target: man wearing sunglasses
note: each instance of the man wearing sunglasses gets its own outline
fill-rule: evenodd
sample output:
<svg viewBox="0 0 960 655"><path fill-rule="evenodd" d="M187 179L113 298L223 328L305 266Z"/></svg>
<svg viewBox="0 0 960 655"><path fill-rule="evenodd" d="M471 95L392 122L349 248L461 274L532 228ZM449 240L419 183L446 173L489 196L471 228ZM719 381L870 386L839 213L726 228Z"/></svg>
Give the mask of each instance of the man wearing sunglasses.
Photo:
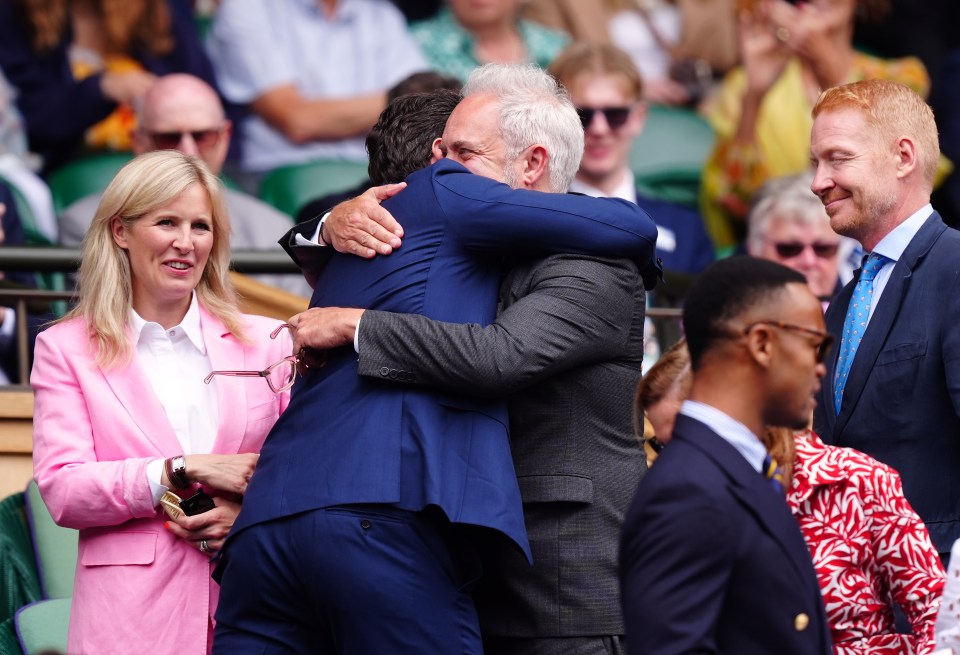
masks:
<svg viewBox="0 0 960 655"><path fill-rule="evenodd" d="M570 191L598 197L617 197L634 202L650 214L658 228L657 254L667 272L696 275L714 260L714 247L697 212L684 206L650 197L639 192L629 164L630 155L636 140L643 132L647 109L641 98L643 85L639 72L628 55L613 45L597 43L575 43L560 53L550 66L550 71L567 89L572 100L577 106L585 134L584 155Z"/></svg>
<svg viewBox="0 0 960 655"><path fill-rule="evenodd" d="M132 145L135 156L156 150L175 150L199 157L215 175L220 175L227 155L232 133L232 124L226 117L220 100L215 90L202 80L189 74L176 73L160 77L137 105L138 127L133 136ZM231 224L231 247L236 250L275 250L276 236L289 228L291 219L271 206L241 191L226 186L224 193ZM78 247L90 225L102 195L97 193L78 200L64 210L59 218L61 246ZM257 280L302 296L309 296L310 290L300 275L257 275Z"/></svg>
<svg viewBox="0 0 960 655"><path fill-rule="evenodd" d="M806 428L825 369L822 361L830 342L818 301L797 271L762 259L738 256L719 261L704 271L693 284L684 303L683 320L692 373L691 390L675 420L670 442L640 483L624 523L620 563L627 652L631 655L699 653L734 655L828 655L833 653L821 592L806 543L789 510L762 439L768 424L800 429Z"/></svg>
<svg viewBox="0 0 960 655"><path fill-rule="evenodd" d="M812 172L772 179L763 186L755 199L748 216L747 251L750 255L778 262L804 274L811 289L822 301L829 301L839 289L839 266L842 255L850 249L830 226L829 218L817 196L811 192ZM841 252L841 245L847 246Z"/></svg>

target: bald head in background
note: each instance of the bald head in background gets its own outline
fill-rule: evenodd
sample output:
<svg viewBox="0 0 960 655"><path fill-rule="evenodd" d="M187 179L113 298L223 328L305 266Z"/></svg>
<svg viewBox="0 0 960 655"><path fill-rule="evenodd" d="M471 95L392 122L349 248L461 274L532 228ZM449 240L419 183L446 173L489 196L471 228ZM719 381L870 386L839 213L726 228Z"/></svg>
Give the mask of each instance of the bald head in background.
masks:
<svg viewBox="0 0 960 655"><path fill-rule="evenodd" d="M160 77L141 99L137 106L138 126L131 145L136 155L156 150L175 149L185 154L199 156L215 174L220 175L228 152L233 125L226 117L219 97L214 89L201 79L188 74L176 73Z"/></svg>

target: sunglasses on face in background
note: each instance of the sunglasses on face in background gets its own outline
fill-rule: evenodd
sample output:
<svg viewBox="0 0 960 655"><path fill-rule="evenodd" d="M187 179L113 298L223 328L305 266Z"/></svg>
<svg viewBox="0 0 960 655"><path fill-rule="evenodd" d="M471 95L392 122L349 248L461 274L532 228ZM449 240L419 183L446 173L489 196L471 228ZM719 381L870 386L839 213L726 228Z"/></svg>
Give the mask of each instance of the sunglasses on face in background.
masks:
<svg viewBox="0 0 960 655"><path fill-rule="evenodd" d="M806 244L798 242L775 242L774 247L779 257L783 259L788 259L796 257L803 253L807 248L811 248L817 258L828 259L836 256L839 247L839 243L824 243L820 242L811 244Z"/></svg>
<svg viewBox="0 0 960 655"><path fill-rule="evenodd" d="M170 150L177 149L183 139L186 135L190 135L197 147L202 149L214 147L218 143L222 133L222 128L213 128L201 130L176 132L149 132L147 133L156 148L163 150Z"/></svg>
<svg viewBox="0 0 960 655"><path fill-rule="evenodd" d="M577 111L584 129L587 129L593 121L596 113L602 113L611 129L616 129L622 127L627 121L632 108L628 106L626 107L609 107L603 108L581 107L577 107Z"/></svg>

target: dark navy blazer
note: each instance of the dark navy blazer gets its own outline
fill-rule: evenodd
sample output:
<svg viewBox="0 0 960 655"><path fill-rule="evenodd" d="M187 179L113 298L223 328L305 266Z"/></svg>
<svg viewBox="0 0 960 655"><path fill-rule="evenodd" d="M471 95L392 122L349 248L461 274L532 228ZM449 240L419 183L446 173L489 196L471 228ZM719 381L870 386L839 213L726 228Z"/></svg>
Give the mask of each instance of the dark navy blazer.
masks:
<svg viewBox="0 0 960 655"><path fill-rule="evenodd" d="M826 443L856 448L899 471L906 498L924 521L940 554L949 554L953 542L960 537L960 339L960 233L946 226L936 211L925 222L894 267L856 353L844 391L841 413L837 417L833 395L833 382L839 348L835 348L827 363L827 373L817 399L814 429ZM859 270L830 305L825 317L828 330L839 339L852 293L859 276Z"/></svg>
<svg viewBox="0 0 960 655"><path fill-rule="evenodd" d="M504 532L529 555L517 482L509 446L505 402L480 400L435 390L401 386L357 375L357 355L352 346L330 351L327 365L309 374L295 385L291 403L268 437L234 529L306 510L347 503L381 503L412 510L438 505L451 521L485 526ZM503 253L584 252L631 258L648 266L655 250L656 228L648 216L634 204L620 200L518 190L471 173L455 162L444 160L407 178L410 186L384 205L405 228L404 245L390 256L368 260L349 255L332 255L318 279L311 306L350 306L418 314L445 321L486 325L494 320ZM309 260L320 247L300 247L294 257L309 271L313 267Z"/></svg>
<svg viewBox="0 0 960 655"><path fill-rule="evenodd" d="M731 445L702 422L680 414L671 441L640 483L625 521L621 549L621 575L627 650L632 655L715 653L730 655L832 655L833 649L819 587L805 541L783 497L779 497L766 479Z"/></svg>

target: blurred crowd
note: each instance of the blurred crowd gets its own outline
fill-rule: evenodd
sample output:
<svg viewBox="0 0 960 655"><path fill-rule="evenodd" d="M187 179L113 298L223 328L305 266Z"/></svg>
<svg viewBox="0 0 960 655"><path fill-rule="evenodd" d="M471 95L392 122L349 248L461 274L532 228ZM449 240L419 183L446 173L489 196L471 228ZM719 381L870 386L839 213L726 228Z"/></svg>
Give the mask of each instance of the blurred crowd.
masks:
<svg viewBox="0 0 960 655"><path fill-rule="evenodd" d="M108 177L78 194L62 191L64 172L106 152L135 154L169 148L200 156L227 184L235 249L273 250L291 215L302 220L360 188L326 189L295 207L273 207L257 198L269 173L321 161L367 162L362 139L391 98L401 93L440 87L455 88L479 64L533 62L557 76L580 108L588 145L573 191L636 201L654 217L660 231L658 250L670 282L651 303L678 304L690 279L714 259L737 251L765 255L805 271L825 301L848 278L863 252L857 243L832 235L815 201L804 205L802 184L766 182L803 173L808 167L810 108L822 90L841 83L877 77L901 81L931 100L939 123L943 153L937 179L937 205L949 225L960 221L960 181L950 158L960 158L960 110L953 100L960 71L960 50L950 25L958 10L946 1L926 3L922 10L902 0L407 0L124 0L0 0L0 180L20 201L7 204L5 223L20 222L26 244L79 246ZM700 149L695 177L682 197L646 183L650 167L636 180L637 162L656 162L691 147ZM660 118L667 112L710 126L707 139L679 131ZM262 276L261 281L304 296L310 292L295 276ZM647 364L656 359L660 346L649 323ZM660 326L665 348L677 331ZM797 195L795 203L768 199L782 193ZM643 146L654 138L665 138L655 152Z"/></svg>

